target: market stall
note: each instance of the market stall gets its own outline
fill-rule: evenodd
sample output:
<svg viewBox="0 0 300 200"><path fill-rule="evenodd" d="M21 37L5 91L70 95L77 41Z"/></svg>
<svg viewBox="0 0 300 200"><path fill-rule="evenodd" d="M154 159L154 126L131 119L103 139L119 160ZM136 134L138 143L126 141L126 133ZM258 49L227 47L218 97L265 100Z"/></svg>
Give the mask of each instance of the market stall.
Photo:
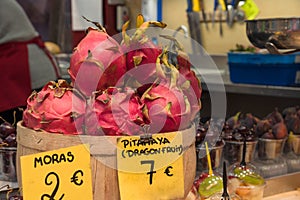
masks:
<svg viewBox="0 0 300 200"><path fill-rule="evenodd" d="M51 17L49 34L44 33L49 40L46 47L59 65L60 78L47 82L41 89L31 92L22 111L22 120L11 123L1 117L0 132L0 199L52 199L122 200L143 199L147 200L164 199L184 200L233 199L254 200L299 199L300 177L300 85L299 43L298 38L300 19L296 17L270 17L261 19L259 14L267 7L253 0L241 1L223 1L189 0L184 2L175 0L171 6L168 0L130 1L115 0L91 1L88 5L79 0L46 2L51 6L43 7ZM180 10L174 18L170 17L168 10L175 7ZM212 44L213 36L219 43L221 38L227 44ZM227 35L244 35L235 41ZM221 46L226 47L225 51L213 52ZM23 2L23 7L29 9L30 5ZM49 27L42 24L43 31ZM229 43L237 48L228 48ZM56 27L52 20L59 22Z"/></svg>

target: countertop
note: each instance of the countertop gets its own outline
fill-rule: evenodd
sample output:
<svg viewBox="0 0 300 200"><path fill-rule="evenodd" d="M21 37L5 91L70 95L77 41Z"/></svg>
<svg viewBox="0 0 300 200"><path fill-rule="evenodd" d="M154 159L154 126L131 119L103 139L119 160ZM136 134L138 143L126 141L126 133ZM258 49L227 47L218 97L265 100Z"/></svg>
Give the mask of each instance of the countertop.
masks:
<svg viewBox="0 0 300 200"><path fill-rule="evenodd" d="M299 200L300 198L300 191L299 189L297 190L291 191L279 194L274 195L267 197L264 198L264 200Z"/></svg>
<svg viewBox="0 0 300 200"><path fill-rule="evenodd" d="M283 97L296 98L300 98L300 87L275 86L267 85L241 84L243 83L232 83L229 78L229 75L225 74L222 76L224 83L225 91L228 93L249 94L267 96ZM205 83L207 82L202 82L202 86L203 90L208 90L207 84L209 84L212 89L216 91L220 91L218 89L218 83L211 82Z"/></svg>
<svg viewBox="0 0 300 200"><path fill-rule="evenodd" d="M196 70L197 77L200 77L203 89L207 91L208 89L214 91L219 91L223 88L219 85L223 84L227 93L249 94L253 95L272 96L279 97L300 98L300 85L294 86L283 86L261 85L251 84L233 83L230 79L229 68L228 66L227 55L210 55L210 59L204 57L203 65ZM223 80L219 80L220 77ZM197 73L198 72L197 71L201 73Z"/></svg>

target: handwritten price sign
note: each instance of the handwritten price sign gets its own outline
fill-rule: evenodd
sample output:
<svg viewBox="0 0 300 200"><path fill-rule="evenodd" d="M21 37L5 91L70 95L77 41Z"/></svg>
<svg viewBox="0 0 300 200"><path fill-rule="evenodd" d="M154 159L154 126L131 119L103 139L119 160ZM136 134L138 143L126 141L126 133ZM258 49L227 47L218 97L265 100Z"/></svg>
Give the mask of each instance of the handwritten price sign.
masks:
<svg viewBox="0 0 300 200"><path fill-rule="evenodd" d="M149 138L145 139L138 136L128 136L118 139L118 146L117 156L118 168L118 175L121 200L144 199L142 200L165 199L173 199L182 198L184 194L183 167L183 154L182 135L176 132L168 134L156 134Z"/></svg>
<svg viewBox="0 0 300 200"><path fill-rule="evenodd" d="M76 146L50 151L21 157L22 187L23 195L24 199L49 200L91 200L93 199L90 163L90 155L88 146L83 145Z"/></svg>

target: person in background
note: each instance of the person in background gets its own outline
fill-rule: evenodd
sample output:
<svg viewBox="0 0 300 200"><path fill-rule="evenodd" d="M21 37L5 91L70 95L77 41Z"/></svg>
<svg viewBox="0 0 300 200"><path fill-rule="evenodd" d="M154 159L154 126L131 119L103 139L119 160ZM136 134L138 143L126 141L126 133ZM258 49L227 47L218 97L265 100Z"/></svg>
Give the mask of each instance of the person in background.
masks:
<svg viewBox="0 0 300 200"><path fill-rule="evenodd" d="M18 108L25 108L27 98L29 97L33 90L38 90L44 86L48 81L60 79L59 71L54 58L46 48L38 32L34 28L21 6L14 0L0 0L0 84L0 116L10 123L14 121L15 116L17 121L22 120L22 111ZM16 116L13 115L17 112Z"/></svg>

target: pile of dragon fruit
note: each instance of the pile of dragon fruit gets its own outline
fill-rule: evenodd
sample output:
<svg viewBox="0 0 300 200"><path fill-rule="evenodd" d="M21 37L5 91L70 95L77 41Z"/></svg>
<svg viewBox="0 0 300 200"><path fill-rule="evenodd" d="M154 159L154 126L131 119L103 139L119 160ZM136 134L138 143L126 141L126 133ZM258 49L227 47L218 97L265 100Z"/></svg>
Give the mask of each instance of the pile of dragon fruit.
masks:
<svg viewBox="0 0 300 200"><path fill-rule="evenodd" d="M167 35L163 36L173 44L171 51L169 46L163 46L153 43L146 33L147 27L156 27L162 29L167 26L164 22L144 21L143 15L138 15L136 23L137 28L133 34L128 34L129 21L124 24L122 30L122 40L119 44L116 39L109 35L99 23L90 21L98 28L88 28L86 36L82 39L72 53L69 69L70 83L65 80L52 81L46 84L41 91L32 93L27 99L27 107L23 114L23 125L34 130L42 130L53 133L80 135L107 135L111 136L132 135L139 135L145 133L162 133L182 130L190 127L201 107L200 97L202 92L200 82L192 68L188 55L176 39Z"/></svg>

